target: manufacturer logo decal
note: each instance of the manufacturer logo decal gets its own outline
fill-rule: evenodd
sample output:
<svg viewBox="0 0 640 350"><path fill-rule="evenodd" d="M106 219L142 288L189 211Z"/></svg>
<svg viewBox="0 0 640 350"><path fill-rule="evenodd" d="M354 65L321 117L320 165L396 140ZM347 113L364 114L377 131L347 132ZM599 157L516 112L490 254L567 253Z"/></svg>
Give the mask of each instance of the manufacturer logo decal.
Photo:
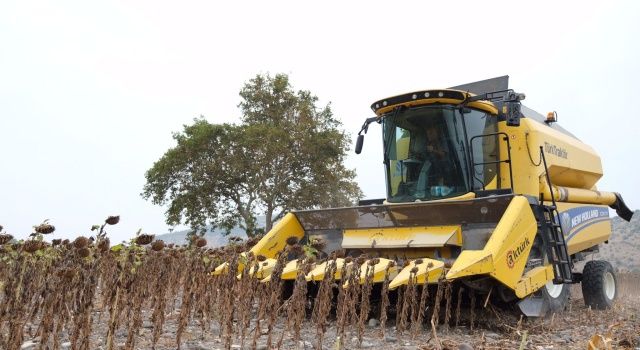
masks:
<svg viewBox="0 0 640 350"><path fill-rule="evenodd" d="M557 146L549 143L548 142L544 142L544 148L546 153L549 153L557 156L563 158L567 159L568 157L568 153L566 149Z"/></svg>
<svg viewBox="0 0 640 350"><path fill-rule="evenodd" d="M507 264L509 268L513 268L514 267L516 262L521 256L525 251L526 249L530 244L530 243L529 239L525 237L524 241L523 241L514 249L507 252L506 261L507 259Z"/></svg>
<svg viewBox="0 0 640 350"><path fill-rule="evenodd" d="M605 210L591 209L593 210L586 210L571 218L571 228L575 227L579 225L584 222L585 222L601 217L608 217L608 212L605 208Z"/></svg>

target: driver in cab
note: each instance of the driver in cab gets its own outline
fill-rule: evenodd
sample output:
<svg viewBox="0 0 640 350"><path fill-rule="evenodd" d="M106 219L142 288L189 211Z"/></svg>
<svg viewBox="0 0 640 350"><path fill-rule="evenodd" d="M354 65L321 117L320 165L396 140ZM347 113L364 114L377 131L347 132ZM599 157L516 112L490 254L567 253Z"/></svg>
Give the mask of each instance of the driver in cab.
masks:
<svg viewBox="0 0 640 350"><path fill-rule="evenodd" d="M421 153L421 158L425 160L420 170L417 183L416 194L416 198L426 198L427 192L433 197L441 197L446 196L452 192L453 188L445 185L449 166L449 153L446 144L446 140L441 136L440 131L435 124L428 124L425 129L424 147Z"/></svg>

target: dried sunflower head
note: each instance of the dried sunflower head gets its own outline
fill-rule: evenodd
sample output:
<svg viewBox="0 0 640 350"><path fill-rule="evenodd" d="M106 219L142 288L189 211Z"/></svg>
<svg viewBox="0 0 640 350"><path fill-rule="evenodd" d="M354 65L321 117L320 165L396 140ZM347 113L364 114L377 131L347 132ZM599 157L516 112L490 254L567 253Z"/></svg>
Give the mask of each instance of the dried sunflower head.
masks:
<svg viewBox="0 0 640 350"><path fill-rule="evenodd" d="M258 260L256 261L262 262L266 260L266 257L263 255L259 254L260 255L257 255L256 259Z"/></svg>
<svg viewBox="0 0 640 350"><path fill-rule="evenodd" d="M55 227L53 225L49 224L46 221L41 224L36 226L34 226L34 230L38 233L43 234L49 234L54 232L55 231Z"/></svg>
<svg viewBox="0 0 640 350"><path fill-rule="evenodd" d="M76 249L81 249L87 247L90 242L89 239L83 236L79 236L74 240L73 244Z"/></svg>
<svg viewBox="0 0 640 350"><path fill-rule="evenodd" d="M304 252L303 246L297 243L291 246L290 247L290 251L293 255L298 256L299 256L305 253Z"/></svg>
<svg viewBox="0 0 640 350"><path fill-rule="evenodd" d="M416 274L418 271L419 270L418 267L413 267L410 271L411 273Z"/></svg>
<svg viewBox="0 0 640 350"><path fill-rule="evenodd" d="M27 252L32 253L42 248L42 242L37 240L28 240L24 242L23 246L23 250Z"/></svg>
<svg viewBox="0 0 640 350"><path fill-rule="evenodd" d="M201 237L202 238L197 239L195 243L196 247L201 248L206 246L207 245L207 241L206 239Z"/></svg>
<svg viewBox="0 0 640 350"><path fill-rule="evenodd" d="M106 224L111 225L115 225L119 223L120 218L119 214L118 216L109 216L105 221Z"/></svg>
<svg viewBox="0 0 640 350"><path fill-rule="evenodd" d="M87 247L86 247L76 250L77 254L81 257L85 258L89 256L91 252L89 248Z"/></svg>
<svg viewBox="0 0 640 350"><path fill-rule="evenodd" d="M151 247L153 251L160 251L164 249L165 245L163 240L157 240L152 243Z"/></svg>
<svg viewBox="0 0 640 350"><path fill-rule="evenodd" d="M423 263L423 260L422 259L418 259L416 260L415 261L415 265L419 265Z"/></svg>
<svg viewBox="0 0 640 350"><path fill-rule="evenodd" d="M293 246L297 244L299 240L298 238L294 236L291 236L286 239L286 244L290 246Z"/></svg>
<svg viewBox="0 0 640 350"><path fill-rule="evenodd" d="M99 240L98 244L97 245L98 249L103 252L108 250L110 245L110 241L108 237L107 239L106 237L104 238Z"/></svg>
<svg viewBox="0 0 640 350"><path fill-rule="evenodd" d="M62 242L62 240L60 239L53 239L52 242L52 246L59 246Z"/></svg>
<svg viewBox="0 0 640 350"><path fill-rule="evenodd" d="M2 245L10 242L13 238L13 236L9 234L0 234L0 245Z"/></svg>
<svg viewBox="0 0 640 350"><path fill-rule="evenodd" d="M136 237L135 242L136 244L141 245L146 245L152 242L154 238L154 235L150 234L140 234L140 235Z"/></svg>

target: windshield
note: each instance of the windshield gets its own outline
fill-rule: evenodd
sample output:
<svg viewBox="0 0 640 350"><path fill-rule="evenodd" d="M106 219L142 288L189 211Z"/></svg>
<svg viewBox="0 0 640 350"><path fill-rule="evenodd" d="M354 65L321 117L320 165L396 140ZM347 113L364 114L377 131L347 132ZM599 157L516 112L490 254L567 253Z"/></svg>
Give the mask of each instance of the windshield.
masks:
<svg viewBox="0 0 640 350"><path fill-rule="evenodd" d="M383 118L383 132L387 172L388 202L401 202L439 199L457 196L478 189L485 189L495 185L497 170L497 164L481 164L497 159L496 136L478 137L473 136L496 133L496 118L484 112L468 110L463 114L452 106L438 105L398 110ZM468 149L474 150L472 155Z"/></svg>

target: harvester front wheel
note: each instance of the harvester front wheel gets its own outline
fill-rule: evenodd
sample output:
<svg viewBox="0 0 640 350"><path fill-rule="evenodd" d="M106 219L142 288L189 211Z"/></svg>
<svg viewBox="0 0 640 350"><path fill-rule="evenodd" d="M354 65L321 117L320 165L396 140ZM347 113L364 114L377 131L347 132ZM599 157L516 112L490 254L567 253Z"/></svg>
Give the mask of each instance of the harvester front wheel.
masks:
<svg viewBox="0 0 640 350"><path fill-rule="evenodd" d="M528 317L542 317L549 316L560 313L564 311L568 302L569 296L569 286L565 284L556 285L550 282L533 294L519 301L517 304L521 312Z"/></svg>
<svg viewBox="0 0 640 350"><path fill-rule="evenodd" d="M570 289L568 284L554 284L553 281L548 281L544 287L540 289L540 293L545 301L547 306L546 313L548 315L561 312L565 310L568 304L570 296ZM545 264L549 264L549 258L548 260L547 250L544 245L541 235L537 235L531 254L536 254L541 257ZM534 247L538 251L533 251Z"/></svg>
<svg viewBox="0 0 640 350"><path fill-rule="evenodd" d="M569 286L565 284L555 284L551 281L546 283L545 287L541 288L541 293L546 302L547 306L547 314L559 313L565 310L568 303L569 295Z"/></svg>
<svg viewBox="0 0 640 350"><path fill-rule="evenodd" d="M541 288L532 295L518 302L518 306L523 314L529 317L543 317L559 313L565 310L570 296L570 289L568 284L555 284L550 280L545 286ZM543 265L550 264L543 241L542 237L539 233L535 239L529 255L529 262L535 262Z"/></svg>
<svg viewBox="0 0 640 350"><path fill-rule="evenodd" d="M594 260L587 262L583 270L581 283L583 296L585 304L593 309L607 309L611 307L617 294L617 282L614 270L609 262L605 261Z"/></svg>

